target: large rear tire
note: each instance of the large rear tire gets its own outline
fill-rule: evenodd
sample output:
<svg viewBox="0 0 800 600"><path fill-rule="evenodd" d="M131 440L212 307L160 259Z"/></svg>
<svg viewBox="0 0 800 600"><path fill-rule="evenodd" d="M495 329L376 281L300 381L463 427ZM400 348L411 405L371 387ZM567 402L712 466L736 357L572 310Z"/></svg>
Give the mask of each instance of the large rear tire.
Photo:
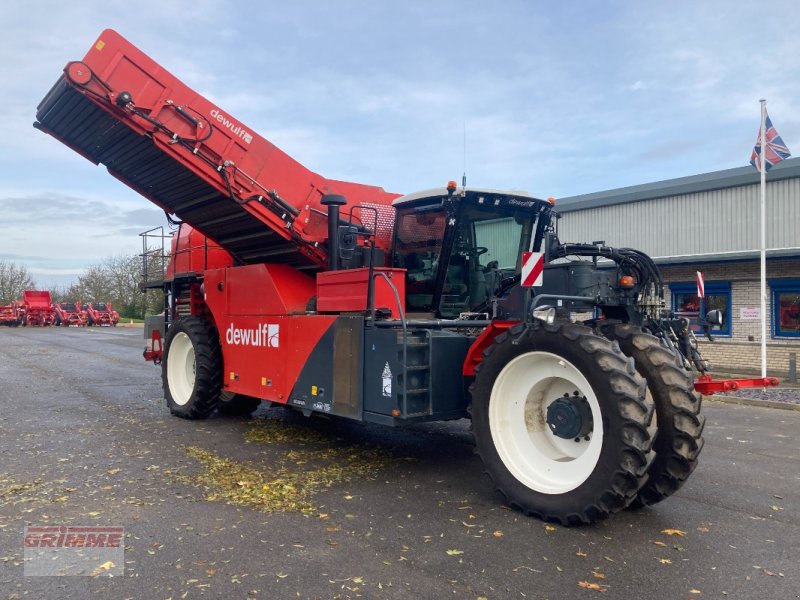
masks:
<svg viewBox="0 0 800 600"><path fill-rule="evenodd" d="M162 364L162 383L167 404L172 414L186 419L203 419L208 417L217 407L222 386L222 358L216 329L206 321L197 317L191 316L179 319L171 325L167 333Z"/></svg>
<svg viewBox="0 0 800 600"><path fill-rule="evenodd" d="M547 325L536 323L529 326L519 325L498 336L485 352L471 389L472 401L471 411L477 452L496 488L512 506L527 514L566 525L587 524L625 508L633 500L645 481L652 441L648 428L653 418L654 406L646 397L644 382L636 373L632 361L624 356L617 345L581 325L566 323Z"/></svg>
<svg viewBox="0 0 800 600"><path fill-rule="evenodd" d="M662 344L658 338L629 323L600 324L601 333L610 339L617 341L624 354L634 359L637 371L646 380L648 395L652 397L656 407L658 431L654 445L656 456L648 469L649 480L640 491L631 506L635 508L654 504L674 494L686 481L694 470L704 443L702 436L705 420L700 413L702 396L695 391L691 375L683 366L683 361L679 355Z"/></svg>
<svg viewBox="0 0 800 600"><path fill-rule="evenodd" d="M240 416L248 416L254 412L261 404L261 399L240 394L235 394L223 391L220 396L220 400L216 408L220 414L233 417Z"/></svg>

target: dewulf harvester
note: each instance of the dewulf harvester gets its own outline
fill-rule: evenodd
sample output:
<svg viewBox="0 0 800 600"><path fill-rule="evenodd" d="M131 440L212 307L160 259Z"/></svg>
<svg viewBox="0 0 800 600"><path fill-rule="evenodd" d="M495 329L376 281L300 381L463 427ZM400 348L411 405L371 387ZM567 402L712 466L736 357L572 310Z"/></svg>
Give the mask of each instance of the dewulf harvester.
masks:
<svg viewBox="0 0 800 600"><path fill-rule="evenodd" d="M654 504L676 492L692 473L703 445L701 395L694 390L691 367L707 368L698 354L686 321L665 311L661 273L643 252L601 244L565 244L558 241L554 204L525 194L450 185L401 197L377 187L328 179L310 171L214 103L196 93L116 33L106 29L81 61L71 62L38 107L36 127L52 135L162 208L179 226L173 237L166 274L146 285L164 290L165 310L159 324L149 326L146 358L160 364L166 401L173 415L197 420L213 413L250 414L264 401L292 406L307 414L320 413L392 426L435 420L471 418L477 451L495 486L509 504L529 514L565 524L588 523L626 507Z"/></svg>

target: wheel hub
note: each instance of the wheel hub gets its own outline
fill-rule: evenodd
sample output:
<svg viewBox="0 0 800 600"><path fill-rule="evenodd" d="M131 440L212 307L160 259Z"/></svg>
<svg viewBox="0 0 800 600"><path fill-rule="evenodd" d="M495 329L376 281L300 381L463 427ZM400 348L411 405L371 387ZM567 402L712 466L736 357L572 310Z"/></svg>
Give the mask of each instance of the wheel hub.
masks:
<svg viewBox="0 0 800 600"><path fill-rule="evenodd" d="M593 430L593 423L590 405L585 397L581 396L576 390L571 397L565 393L563 397L554 400L547 408L547 415L546 422L553 435L563 439L574 439L579 442L581 437L588 439L588 434Z"/></svg>

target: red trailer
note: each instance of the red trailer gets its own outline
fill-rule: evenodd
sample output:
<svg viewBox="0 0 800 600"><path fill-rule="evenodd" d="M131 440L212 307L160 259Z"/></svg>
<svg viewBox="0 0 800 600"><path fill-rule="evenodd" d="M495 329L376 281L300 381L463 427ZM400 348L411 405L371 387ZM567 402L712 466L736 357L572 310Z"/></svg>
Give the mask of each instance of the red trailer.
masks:
<svg viewBox="0 0 800 600"><path fill-rule="evenodd" d="M55 320L55 325L67 327L72 326L78 327L85 326L87 321L86 312L82 310L80 302L73 303L67 302L63 302L54 304Z"/></svg>
<svg viewBox="0 0 800 600"><path fill-rule="evenodd" d="M11 326L16 327L22 323L22 316L18 301L14 301L7 305L0 306L0 325Z"/></svg>
<svg viewBox="0 0 800 600"><path fill-rule="evenodd" d="M27 326L50 326L55 324L55 312L52 305L50 291L45 291L25 290L23 293L24 311L23 324Z"/></svg>
<svg viewBox="0 0 800 600"><path fill-rule="evenodd" d="M400 197L378 187L324 178L303 166L214 103L195 92L114 31L104 30L82 61L71 62L39 106L35 124L181 220L165 277L147 285L164 291L164 315L145 326L151 343L144 356L160 365L166 403L173 415L200 420L215 412L249 414L263 401L285 404L307 414L319 413L392 426L435 420L470 418L479 456L505 502L523 512L568 525L591 522L630 506L654 505L677 491L693 472L703 445L701 397L695 390L691 367L707 372L685 321L666 310L663 280L654 261L643 252L593 243L562 243L557 236L555 203L522 193L449 185Z"/></svg>

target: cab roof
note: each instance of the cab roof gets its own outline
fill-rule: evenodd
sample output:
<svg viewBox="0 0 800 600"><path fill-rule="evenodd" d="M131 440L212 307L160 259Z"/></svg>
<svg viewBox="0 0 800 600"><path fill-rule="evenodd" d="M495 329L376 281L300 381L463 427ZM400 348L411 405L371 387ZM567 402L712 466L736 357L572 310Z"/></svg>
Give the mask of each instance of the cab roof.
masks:
<svg viewBox="0 0 800 600"><path fill-rule="evenodd" d="M528 192L521 190L502 190L485 188L457 187L452 196L464 196L492 198L517 199L527 202L533 201L540 202L547 202L544 200L531 196ZM397 208L413 203L418 203L421 201L439 199L443 197L447 197L449 193L446 187L439 187L419 191L399 197L393 201L392 205Z"/></svg>

